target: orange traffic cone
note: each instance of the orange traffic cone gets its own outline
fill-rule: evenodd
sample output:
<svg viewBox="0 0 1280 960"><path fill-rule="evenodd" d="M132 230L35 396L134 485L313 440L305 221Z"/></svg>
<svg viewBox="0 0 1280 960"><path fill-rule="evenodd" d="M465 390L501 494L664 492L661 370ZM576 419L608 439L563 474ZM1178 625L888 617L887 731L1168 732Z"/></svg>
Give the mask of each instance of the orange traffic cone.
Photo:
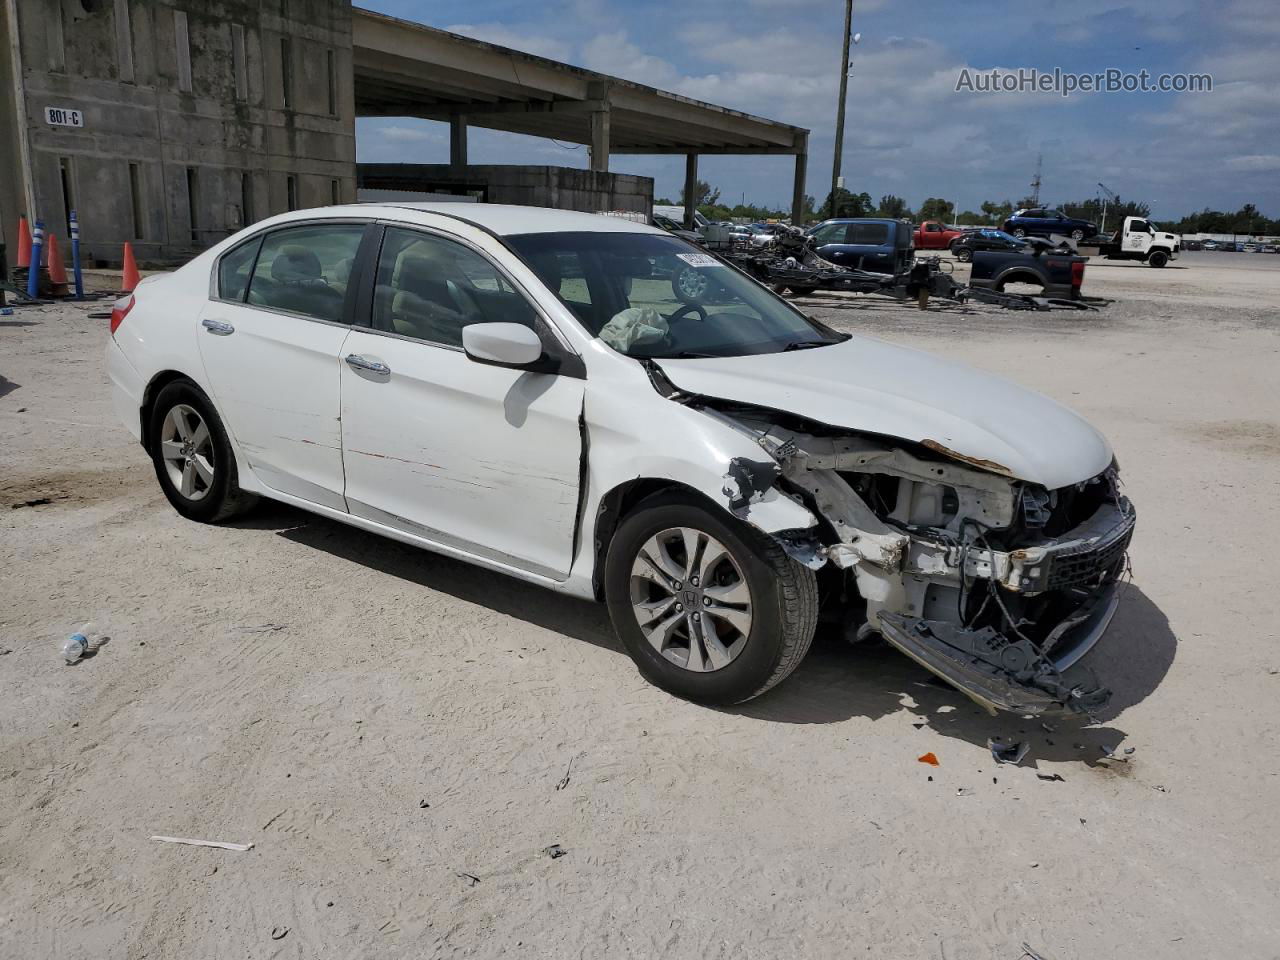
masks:
<svg viewBox="0 0 1280 960"><path fill-rule="evenodd" d="M26 215L21 215L18 232L18 249L16 266L21 268L30 266L31 251L32 243Z"/></svg>
<svg viewBox="0 0 1280 960"><path fill-rule="evenodd" d="M122 292L132 292L141 280L136 264L130 242L125 242L123 249L123 259Z"/></svg>
<svg viewBox="0 0 1280 960"><path fill-rule="evenodd" d="M59 251L55 235L50 233L47 246L47 266L51 282L55 285L67 286L68 282L66 269Z"/></svg>

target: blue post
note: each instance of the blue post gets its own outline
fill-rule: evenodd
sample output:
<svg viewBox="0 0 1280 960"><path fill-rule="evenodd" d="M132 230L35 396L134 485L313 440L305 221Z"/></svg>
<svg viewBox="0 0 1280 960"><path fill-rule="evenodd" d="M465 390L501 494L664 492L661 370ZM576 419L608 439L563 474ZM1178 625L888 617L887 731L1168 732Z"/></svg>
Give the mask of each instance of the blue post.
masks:
<svg viewBox="0 0 1280 960"><path fill-rule="evenodd" d="M83 285L79 245L79 226L76 211L72 210L70 214L70 231L73 262L73 269L75 293L75 300L83 300Z"/></svg>
<svg viewBox="0 0 1280 960"><path fill-rule="evenodd" d="M31 260L29 268L28 283L28 295L32 300L37 299L39 286L39 276L44 234L43 222L36 219L32 239Z"/></svg>

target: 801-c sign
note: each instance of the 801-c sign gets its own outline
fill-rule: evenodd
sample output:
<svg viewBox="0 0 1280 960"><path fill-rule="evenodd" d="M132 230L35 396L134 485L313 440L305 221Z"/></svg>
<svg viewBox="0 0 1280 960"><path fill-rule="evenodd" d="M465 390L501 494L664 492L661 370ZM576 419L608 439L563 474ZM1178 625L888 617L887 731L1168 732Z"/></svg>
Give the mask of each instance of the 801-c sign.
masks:
<svg viewBox="0 0 1280 960"><path fill-rule="evenodd" d="M84 127L83 113L78 110L51 106L46 108L46 120L49 125L76 127Z"/></svg>

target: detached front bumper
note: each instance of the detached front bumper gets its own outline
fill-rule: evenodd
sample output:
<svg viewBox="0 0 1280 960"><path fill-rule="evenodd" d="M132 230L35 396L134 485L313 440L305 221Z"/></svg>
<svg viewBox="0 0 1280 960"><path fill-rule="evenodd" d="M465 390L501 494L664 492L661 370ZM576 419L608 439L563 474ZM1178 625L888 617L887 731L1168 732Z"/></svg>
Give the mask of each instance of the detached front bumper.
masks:
<svg viewBox="0 0 1280 960"><path fill-rule="evenodd" d="M889 643L993 713L1004 710L1020 714L1078 713L1086 715L1106 705L1111 691L1100 686L1090 670L1077 663L1105 634L1119 603L1119 583L1112 583L1098 592L1055 629L1043 657L1028 640L998 632L992 628L970 629L948 622L881 612L880 617L881 633Z"/></svg>
<svg viewBox="0 0 1280 960"><path fill-rule="evenodd" d="M981 550L968 554L965 576L993 579L1009 590L1029 595L1085 585L1115 566L1128 549L1136 523L1136 513L1127 499L1121 498L1119 502L1106 504L1087 521L1050 543L1006 552Z"/></svg>

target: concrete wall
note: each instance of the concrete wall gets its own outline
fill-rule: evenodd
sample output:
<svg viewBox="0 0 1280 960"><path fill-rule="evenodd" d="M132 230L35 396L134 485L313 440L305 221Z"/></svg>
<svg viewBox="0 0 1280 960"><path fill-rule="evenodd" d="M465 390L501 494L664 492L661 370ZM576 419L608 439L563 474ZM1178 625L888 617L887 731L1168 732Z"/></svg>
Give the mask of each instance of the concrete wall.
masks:
<svg viewBox="0 0 1280 960"><path fill-rule="evenodd" d="M16 13L25 111L18 116L17 89L0 102L0 143L10 143L9 129L25 129L30 156L29 176L38 214L66 245L65 181L80 221L85 256L118 263L122 242L130 239L140 260L182 260L255 220L290 208L290 177L295 207L353 201L356 194L350 0L0 0ZM6 238L13 233L13 219L27 208L20 187L0 183ZM51 106L82 111L83 128L48 125L44 111ZM288 38L290 69L287 101L281 38Z"/></svg>
<svg viewBox="0 0 1280 960"><path fill-rule="evenodd" d="M653 180L646 177L551 166L471 165L459 170L448 165L414 164L360 164L357 169L360 188L451 193L468 193L485 202L551 207L595 213L620 210L650 214L653 200Z"/></svg>

